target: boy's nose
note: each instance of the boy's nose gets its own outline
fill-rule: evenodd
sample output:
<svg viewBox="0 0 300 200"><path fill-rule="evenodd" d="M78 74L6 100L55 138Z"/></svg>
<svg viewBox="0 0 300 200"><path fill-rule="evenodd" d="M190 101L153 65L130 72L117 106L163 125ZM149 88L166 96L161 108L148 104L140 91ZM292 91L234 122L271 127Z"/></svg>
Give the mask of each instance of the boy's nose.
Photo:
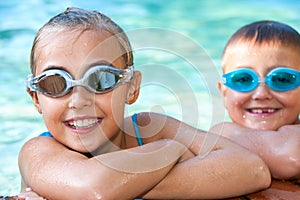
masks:
<svg viewBox="0 0 300 200"><path fill-rule="evenodd" d="M261 99L272 99L272 93L271 95L270 90L271 90L268 85L264 83L260 83L257 88L253 91L252 98L256 100Z"/></svg>
<svg viewBox="0 0 300 200"><path fill-rule="evenodd" d="M81 86L76 86L72 88L69 104L69 108L74 109L81 109L85 107L91 106L93 101L94 97L95 94L88 91L88 90Z"/></svg>

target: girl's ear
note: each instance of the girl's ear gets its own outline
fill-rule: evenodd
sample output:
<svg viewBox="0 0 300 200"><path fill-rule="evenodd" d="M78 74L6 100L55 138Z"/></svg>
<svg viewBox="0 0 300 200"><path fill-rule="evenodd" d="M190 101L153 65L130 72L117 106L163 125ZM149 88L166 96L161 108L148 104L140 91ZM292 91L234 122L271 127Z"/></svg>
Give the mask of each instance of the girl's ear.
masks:
<svg viewBox="0 0 300 200"><path fill-rule="evenodd" d="M135 71L132 79L129 84L129 88L128 90L126 102L127 104L131 104L135 102L137 99L139 95L140 90L140 86L142 77L141 72L137 71Z"/></svg>
<svg viewBox="0 0 300 200"><path fill-rule="evenodd" d="M37 93L33 91L32 91L28 88L27 87L27 92L31 97L33 101L35 107L37 111L41 114L42 114L42 111L40 107L39 101L37 95Z"/></svg>

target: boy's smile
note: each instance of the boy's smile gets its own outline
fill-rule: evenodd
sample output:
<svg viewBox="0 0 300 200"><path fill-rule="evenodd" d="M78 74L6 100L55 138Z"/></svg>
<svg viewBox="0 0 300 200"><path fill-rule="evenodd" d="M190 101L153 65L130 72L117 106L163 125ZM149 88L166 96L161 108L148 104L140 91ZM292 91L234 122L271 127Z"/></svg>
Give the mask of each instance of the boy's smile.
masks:
<svg viewBox="0 0 300 200"><path fill-rule="evenodd" d="M279 92L272 90L267 84L261 84L251 92L239 92L223 86L219 82L219 87L223 96L225 105L233 121L241 125L249 128L271 130L276 130L280 127L287 124L294 124L298 122L298 117L300 110L300 103L299 99L300 95L300 87L284 92ZM249 68L253 70L263 79L273 68L284 67L300 70L300 58L295 48L272 43L254 44L251 42L246 42L240 41L229 46L226 51L223 58L223 73L227 73L240 68Z"/></svg>

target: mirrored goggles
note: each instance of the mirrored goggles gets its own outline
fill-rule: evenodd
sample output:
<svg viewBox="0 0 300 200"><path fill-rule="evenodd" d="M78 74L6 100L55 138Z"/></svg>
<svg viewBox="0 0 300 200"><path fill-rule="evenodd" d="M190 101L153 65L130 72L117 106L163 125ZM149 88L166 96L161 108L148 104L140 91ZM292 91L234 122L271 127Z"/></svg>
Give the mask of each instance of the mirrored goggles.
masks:
<svg viewBox="0 0 300 200"><path fill-rule="evenodd" d="M98 94L106 93L114 89L118 85L122 83L129 82L133 76L134 71L134 67L132 65L124 70L122 70L109 66L103 65L99 65L88 69L80 80L76 80L67 72L63 70L59 69L50 69L45 71L39 75L35 77L31 74L27 77L26 83L28 88L32 91L36 91L48 96L56 98L61 97L69 93L72 88L76 86L81 86L85 87L89 91Z"/></svg>
<svg viewBox="0 0 300 200"><path fill-rule="evenodd" d="M227 73L222 76L222 81L224 85L230 88L239 92L248 92L252 91L257 88L260 83L266 83L273 91L283 92L295 89L300 86L300 72L296 70L288 68L283 67L279 67L270 71L265 78L261 78L251 69L247 68L243 68Z"/></svg>

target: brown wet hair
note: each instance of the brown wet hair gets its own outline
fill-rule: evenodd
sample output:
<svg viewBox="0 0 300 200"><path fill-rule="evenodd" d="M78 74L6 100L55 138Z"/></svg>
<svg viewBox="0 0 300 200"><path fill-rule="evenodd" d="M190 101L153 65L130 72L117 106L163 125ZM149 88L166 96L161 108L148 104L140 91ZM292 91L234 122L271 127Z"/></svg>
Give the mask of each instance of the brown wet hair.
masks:
<svg viewBox="0 0 300 200"><path fill-rule="evenodd" d="M31 73L35 74L36 64L36 48L40 40L44 37L45 33L50 33L54 31L61 30L77 30L81 31L92 30L97 30L101 29L106 31L117 38L119 42L123 52L125 52L122 56L127 67L133 65L133 59L132 48L130 44L127 36L121 27L118 25L107 16L97 11L91 11L78 8L70 7L72 8L67 8L64 12L60 13L52 18L45 24L40 28L34 40L31 51L30 60L30 65Z"/></svg>
<svg viewBox="0 0 300 200"><path fill-rule="evenodd" d="M242 42L250 42L256 45L267 44L271 44L273 43L288 46L294 47L298 49L300 54L300 35L295 29L288 25L280 22L268 20L262 20L264 21L259 21L248 24L242 27L235 32L231 37L224 48L223 55L224 56L228 47L231 45L241 41Z"/></svg>

